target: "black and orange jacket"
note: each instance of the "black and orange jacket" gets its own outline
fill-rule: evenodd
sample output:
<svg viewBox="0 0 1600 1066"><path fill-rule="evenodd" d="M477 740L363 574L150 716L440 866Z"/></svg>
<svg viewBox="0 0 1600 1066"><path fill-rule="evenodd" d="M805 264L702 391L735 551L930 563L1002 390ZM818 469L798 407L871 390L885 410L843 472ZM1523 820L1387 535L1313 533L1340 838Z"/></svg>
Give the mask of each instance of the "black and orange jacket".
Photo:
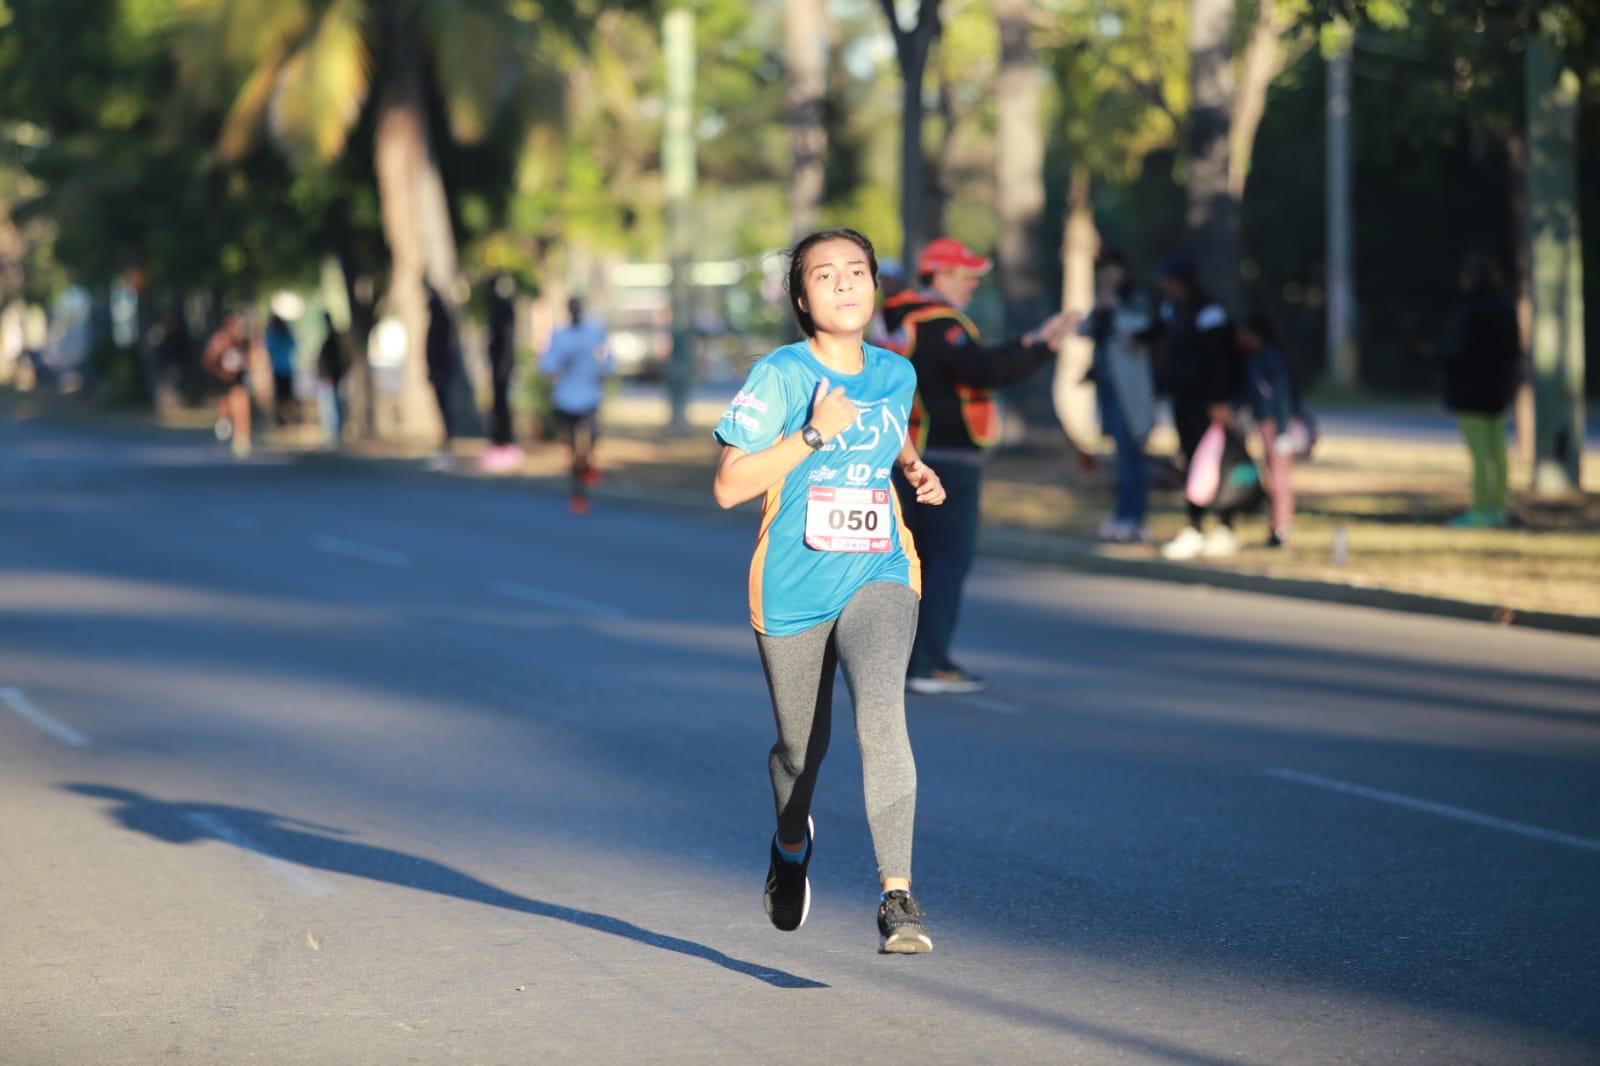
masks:
<svg viewBox="0 0 1600 1066"><path fill-rule="evenodd" d="M918 451L980 450L999 442L999 414L991 390L1023 381L1052 359L1054 352L1046 345L1025 346L1019 339L988 347L982 345L977 327L964 315L927 290L907 289L884 302L884 325L891 338L886 345L911 360L917 372L918 387L911 417L910 439Z"/></svg>

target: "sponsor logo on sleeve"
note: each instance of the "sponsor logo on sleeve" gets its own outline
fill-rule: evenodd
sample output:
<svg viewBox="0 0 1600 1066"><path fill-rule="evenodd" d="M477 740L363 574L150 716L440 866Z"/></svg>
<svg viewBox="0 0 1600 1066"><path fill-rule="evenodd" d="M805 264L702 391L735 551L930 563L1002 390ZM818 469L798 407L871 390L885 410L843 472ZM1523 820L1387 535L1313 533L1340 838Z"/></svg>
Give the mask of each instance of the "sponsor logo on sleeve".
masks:
<svg viewBox="0 0 1600 1066"><path fill-rule="evenodd" d="M760 432L762 427L759 420L742 411L731 408L721 417L724 423L731 423L750 432Z"/></svg>
<svg viewBox="0 0 1600 1066"><path fill-rule="evenodd" d="M760 413L764 414L768 412L768 404L755 395L741 390L734 395L731 405L732 408L748 407Z"/></svg>

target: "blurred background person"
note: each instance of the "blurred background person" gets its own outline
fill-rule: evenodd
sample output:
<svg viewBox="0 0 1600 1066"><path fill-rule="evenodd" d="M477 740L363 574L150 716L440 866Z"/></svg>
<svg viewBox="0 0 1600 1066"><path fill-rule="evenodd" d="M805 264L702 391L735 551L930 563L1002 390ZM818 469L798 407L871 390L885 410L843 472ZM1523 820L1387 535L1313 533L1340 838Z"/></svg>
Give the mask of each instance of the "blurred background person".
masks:
<svg viewBox="0 0 1600 1066"><path fill-rule="evenodd" d="M496 278L489 294L488 305L488 359L491 376L492 402L490 417L490 449L486 451L480 464L482 468L491 472L515 468L521 464L522 452L515 444L510 392L515 369L515 308L513 300L516 282L508 275L502 274Z"/></svg>
<svg viewBox="0 0 1600 1066"><path fill-rule="evenodd" d="M425 341L425 355L428 378L436 399L442 426L442 438L439 450L430 461L429 466L436 469L448 467L451 461L451 445L454 438L454 422L451 404L456 368L460 358L459 337L454 319L439 292L430 285L426 287L428 307L428 323Z"/></svg>
<svg viewBox="0 0 1600 1066"><path fill-rule="evenodd" d="M1258 313L1251 316L1238 331L1237 344L1245 359L1245 383L1241 404L1251 415L1261 437L1261 449L1267 474L1266 488L1270 504L1270 531L1265 547L1282 548L1288 545L1293 522L1295 499L1292 477L1296 445L1291 433L1295 420L1301 416L1299 395L1289 363L1278 343L1275 327L1268 316Z"/></svg>
<svg viewBox="0 0 1600 1066"><path fill-rule="evenodd" d="M1445 407L1455 415L1469 450L1472 465L1471 508L1448 523L1454 528L1505 527L1508 523L1508 471L1505 414L1515 397L1521 354L1515 310L1503 292L1502 273L1493 259L1484 253L1473 253L1466 258L1460 276L1461 297L1444 336L1433 347L1442 375Z"/></svg>
<svg viewBox="0 0 1600 1066"><path fill-rule="evenodd" d="M571 497L569 507L574 514L586 514L589 509L588 490L599 482L600 475L593 459L599 433L598 409L601 403L605 378L614 371L614 360L607 346L605 330L599 322L585 320L582 297L574 297L568 301L569 324L553 331L548 348L540 361L540 371L552 380L551 401L561 434L571 452Z"/></svg>
<svg viewBox="0 0 1600 1066"><path fill-rule="evenodd" d="M249 390L249 343L244 317L237 312L230 312L209 339L200 361L214 383L218 406L217 437L229 442L236 457L245 458L251 454L251 400Z"/></svg>
<svg viewBox="0 0 1600 1066"><path fill-rule="evenodd" d="M1233 324L1223 304L1213 300L1199 279L1196 259L1187 250L1170 254L1160 270L1164 298L1161 313L1164 358L1160 383L1171 401L1173 418L1186 471L1194 461L1195 452L1208 429L1216 423L1226 427L1231 423L1231 408L1243 383L1241 363L1236 349ZM1238 549L1231 508L1215 508L1216 525L1208 532L1204 529L1208 508L1186 500L1188 525L1161 549L1163 557L1174 560L1232 556Z"/></svg>
<svg viewBox="0 0 1600 1066"><path fill-rule="evenodd" d="M289 424L295 411L294 381L296 342L288 322L275 311L270 315L264 335L264 341L271 369L273 386L273 411L275 423L280 427Z"/></svg>
<svg viewBox="0 0 1600 1066"><path fill-rule="evenodd" d="M1093 342L1094 352L1090 375L1096 386L1103 430L1113 438L1117 458L1114 514L1100 524L1097 532L1100 539L1115 542L1144 542L1149 535L1145 524L1149 483L1145 444L1154 423L1155 403L1151 356L1154 317L1147 297L1133 281L1119 252L1103 248L1097 259L1095 275L1096 301L1093 310L1078 322L1077 332Z"/></svg>
<svg viewBox="0 0 1600 1066"><path fill-rule="evenodd" d="M342 439L342 430L345 419L345 402L342 392L342 387L348 368L345 338L339 333L330 314L325 313L325 335L318 357L318 406L326 443L331 447L337 447Z"/></svg>

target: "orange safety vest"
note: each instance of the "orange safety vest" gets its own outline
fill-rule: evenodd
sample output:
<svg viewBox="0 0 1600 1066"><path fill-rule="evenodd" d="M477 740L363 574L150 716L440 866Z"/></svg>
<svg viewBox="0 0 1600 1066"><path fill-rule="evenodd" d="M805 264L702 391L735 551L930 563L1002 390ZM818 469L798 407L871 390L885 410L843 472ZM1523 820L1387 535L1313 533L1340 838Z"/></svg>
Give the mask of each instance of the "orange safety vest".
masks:
<svg viewBox="0 0 1600 1066"><path fill-rule="evenodd" d="M999 442L1001 429L998 406L989 390L957 383L954 387L960 406L963 422L970 437L979 447L988 448ZM903 343L887 342L885 346L908 358L913 358L920 324L941 319L953 319L966 329L975 342L980 340L980 334L974 323L959 311L946 305L933 304L908 313L902 322ZM913 402L908 430L910 438L919 453L923 450L928 435L929 420L919 387Z"/></svg>

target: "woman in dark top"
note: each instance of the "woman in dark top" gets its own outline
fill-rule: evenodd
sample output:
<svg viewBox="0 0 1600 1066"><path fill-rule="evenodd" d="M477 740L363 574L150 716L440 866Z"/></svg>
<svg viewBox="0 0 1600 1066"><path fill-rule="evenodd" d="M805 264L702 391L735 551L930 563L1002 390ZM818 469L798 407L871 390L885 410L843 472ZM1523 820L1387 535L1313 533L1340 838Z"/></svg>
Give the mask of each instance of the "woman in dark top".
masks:
<svg viewBox="0 0 1600 1066"><path fill-rule="evenodd" d="M1462 297L1446 333L1436 347L1443 378L1445 407L1456 415L1472 458L1472 509L1449 523L1456 528L1504 527L1507 523L1508 476L1505 415L1515 396L1521 352L1514 308L1503 293L1501 273L1489 256L1477 252L1467 258L1461 274Z"/></svg>

